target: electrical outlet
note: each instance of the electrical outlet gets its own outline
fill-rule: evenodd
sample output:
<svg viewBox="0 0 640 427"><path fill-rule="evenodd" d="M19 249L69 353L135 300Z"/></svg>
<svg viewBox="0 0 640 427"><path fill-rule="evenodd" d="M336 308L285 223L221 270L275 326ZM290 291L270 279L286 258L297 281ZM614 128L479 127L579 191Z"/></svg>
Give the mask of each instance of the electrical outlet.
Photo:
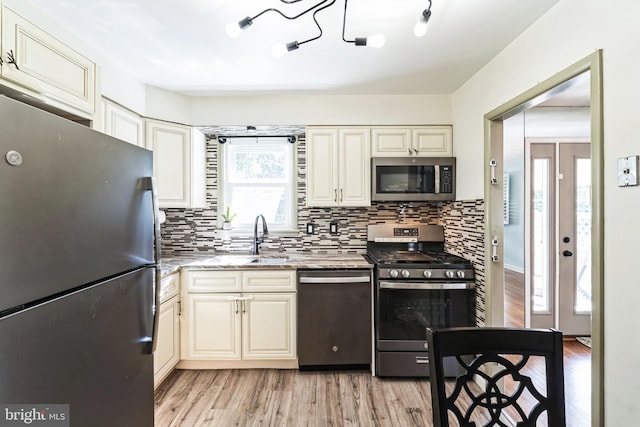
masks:
<svg viewBox="0 0 640 427"><path fill-rule="evenodd" d="M314 234L315 228L315 224L313 223L308 223L306 226L306 232L309 236L310 235Z"/></svg>
<svg viewBox="0 0 640 427"><path fill-rule="evenodd" d="M331 222L329 228L329 233L333 235L338 234L338 223L334 222Z"/></svg>

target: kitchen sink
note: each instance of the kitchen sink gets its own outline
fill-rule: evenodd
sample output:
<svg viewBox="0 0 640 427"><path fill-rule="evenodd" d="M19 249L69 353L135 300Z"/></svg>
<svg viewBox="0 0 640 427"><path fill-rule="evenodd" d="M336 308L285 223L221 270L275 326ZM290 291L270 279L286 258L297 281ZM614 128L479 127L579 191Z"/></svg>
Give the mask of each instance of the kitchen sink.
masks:
<svg viewBox="0 0 640 427"><path fill-rule="evenodd" d="M259 256L258 256L255 262L263 264L278 264L286 262L290 260L290 257L286 255L261 255Z"/></svg>
<svg viewBox="0 0 640 427"><path fill-rule="evenodd" d="M234 265L238 265L238 266L257 262L257 256L235 255L218 255L220 256L215 256L206 260L205 263L210 264L227 266Z"/></svg>
<svg viewBox="0 0 640 427"><path fill-rule="evenodd" d="M219 255L206 259L198 264L204 264L216 266L241 266L251 264L259 264L268 265L279 264L291 261L292 258L288 255L276 254L272 255L268 254L262 255L238 255L227 254L223 255Z"/></svg>

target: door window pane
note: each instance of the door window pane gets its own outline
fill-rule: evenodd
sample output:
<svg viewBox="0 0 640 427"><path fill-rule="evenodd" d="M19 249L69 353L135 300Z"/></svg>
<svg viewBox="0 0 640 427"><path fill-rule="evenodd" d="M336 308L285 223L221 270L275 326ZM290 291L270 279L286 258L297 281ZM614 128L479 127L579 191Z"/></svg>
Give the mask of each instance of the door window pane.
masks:
<svg viewBox="0 0 640 427"><path fill-rule="evenodd" d="M591 308L591 221L592 216L591 197L591 159L577 159L576 164L576 274L575 305L574 309L576 313L591 313Z"/></svg>
<svg viewBox="0 0 640 427"><path fill-rule="evenodd" d="M533 191L532 206L533 250L532 311L537 312L550 312L550 258L549 254L550 242L550 226L549 222L550 214L549 159L533 159Z"/></svg>

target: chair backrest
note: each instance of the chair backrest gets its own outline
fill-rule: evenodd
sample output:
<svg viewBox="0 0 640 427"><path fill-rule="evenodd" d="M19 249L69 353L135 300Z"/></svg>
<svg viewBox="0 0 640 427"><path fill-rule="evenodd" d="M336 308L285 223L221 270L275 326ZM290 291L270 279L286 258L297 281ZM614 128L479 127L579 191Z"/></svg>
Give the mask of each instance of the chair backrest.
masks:
<svg viewBox="0 0 640 427"><path fill-rule="evenodd" d="M434 427L448 427L458 425L464 427L487 426L508 426L512 422L519 427L546 425L550 427L566 427L565 410L562 332L550 329L482 328L467 328L427 329ZM450 362L453 356L458 363L461 370L455 379L445 380L444 358Z"/></svg>

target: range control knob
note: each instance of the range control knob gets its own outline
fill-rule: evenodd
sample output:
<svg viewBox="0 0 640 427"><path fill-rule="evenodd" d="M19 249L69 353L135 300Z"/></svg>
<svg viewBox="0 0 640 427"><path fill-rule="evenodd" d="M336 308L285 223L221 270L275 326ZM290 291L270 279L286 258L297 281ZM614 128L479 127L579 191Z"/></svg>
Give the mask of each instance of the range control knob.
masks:
<svg viewBox="0 0 640 427"><path fill-rule="evenodd" d="M423 272L423 276L426 278L431 278L432 276L432 271L430 270L424 270Z"/></svg>
<svg viewBox="0 0 640 427"><path fill-rule="evenodd" d="M410 272L407 270L402 270L401 274L403 278L407 279L408 278L410 277Z"/></svg>
<svg viewBox="0 0 640 427"><path fill-rule="evenodd" d="M389 276L392 278L397 278L399 274L397 270L390 270L389 272Z"/></svg>
<svg viewBox="0 0 640 427"><path fill-rule="evenodd" d="M465 277L465 271L463 270L458 270L456 273L457 277L461 279L464 279Z"/></svg>
<svg viewBox="0 0 640 427"><path fill-rule="evenodd" d="M445 272L447 278L454 278L455 276L455 272L452 270L447 270L446 273Z"/></svg>

